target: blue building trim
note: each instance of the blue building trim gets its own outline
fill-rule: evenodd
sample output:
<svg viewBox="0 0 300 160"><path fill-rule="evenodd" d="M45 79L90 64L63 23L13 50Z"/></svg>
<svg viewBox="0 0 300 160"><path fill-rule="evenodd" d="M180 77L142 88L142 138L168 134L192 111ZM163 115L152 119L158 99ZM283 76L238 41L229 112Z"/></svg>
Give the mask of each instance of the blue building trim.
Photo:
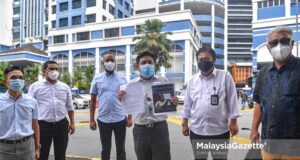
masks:
<svg viewBox="0 0 300 160"><path fill-rule="evenodd" d="M255 73L257 72L257 51L252 51L253 55L253 62L252 60L253 63L252 68L252 72Z"/></svg>
<svg viewBox="0 0 300 160"><path fill-rule="evenodd" d="M162 28L162 32L168 32L180 30L189 30L193 31L193 26L190 20L179 20L181 21L177 21L165 22L166 26Z"/></svg>
<svg viewBox="0 0 300 160"><path fill-rule="evenodd" d="M224 35L224 29L217 27L215 27L215 33L218 33Z"/></svg>
<svg viewBox="0 0 300 160"><path fill-rule="evenodd" d="M217 55L224 55L224 50L223 49L215 48L214 51L215 51Z"/></svg>
<svg viewBox="0 0 300 160"><path fill-rule="evenodd" d="M184 40L180 40L178 41L173 41L174 44L179 46L182 47L183 51L185 50L185 41Z"/></svg>
<svg viewBox="0 0 300 160"><path fill-rule="evenodd" d="M50 53L51 57L52 60L55 56L60 55L64 55L68 57L69 57L69 51L59 51L55 52L52 52Z"/></svg>
<svg viewBox="0 0 300 160"><path fill-rule="evenodd" d="M49 57L41 56L35 54L29 53L18 53L14 54L10 54L0 55L0 61L13 61L24 60L33 61L37 61L42 63L47 61L48 59L49 61Z"/></svg>
<svg viewBox="0 0 300 160"><path fill-rule="evenodd" d="M212 43L212 38L210 37L202 37L202 43Z"/></svg>
<svg viewBox="0 0 300 160"><path fill-rule="evenodd" d="M91 48L89 49L84 49L72 50L72 53L73 57L74 57L79 54L83 52L86 52L91 53L95 55L96 49L95 48Z"/></svg>
<svg viewBox="0 0 300 160"><path fill-rule="evenodd" d="M159 2L159 5L164 6L162 5L166 5L173 4L180 3L180 0L167 0L165 1Z"/></svg>
<svg viewBox="0 0 300 160"><path fill-rule="evenodd" d="M291 7L290 12L291 16L295 16L296 14L296 4L294 3L290 5L290 9ZM300 5L298 5L298 13L300 13Z"/></svg>
<svg viewBox="0 0 300 160"><path fill-rule="evenodd" d="M91 31L91 39L103 39L103 31L102 30L99 30L95 31Z"/></svg>
<svg viewBox="0 0 300 160"><path fill-rule="evenodd" d="M215 43L222 44L224 44L224 39L220 38L215 38Z"/></svg>
<svg viewBox="0 0 300 160"><path fill-rule="evenodd" d="M10 46L2 45L0 43L0 52L3 51L9 50L10 48Z"/></svg>
<svg viewBox="0 0 300 160"><path fill-rule="evenodd" d="M127 27L122 27L121 30L121 36L130 36L135 34L135 27L134 26L131 26Z"/></svg>
<svg viewBox="0 0 300 160"><path fill-rule="evenodd" d="M98 50L100 50L100 55L102 55L106 52L112 50L118 50L124 53L125 56L126 50L126 46L112 46L110 47L102 47Z"/></svg>
<svg viewBox="0 0 300 160"><path fill-rule="evenodd" d="M200 31L201 32L212 32L212 27L208 26L200 26L198 27Z"/></svg>
<svg viewBox="0 0 300 160"><path fill-rule="evenodd" d="M224 65L224 59L216 59L216 65Z"/></svg>
<svg viewBox="0 0 300 160"><path fill-rule="evenodd" d="M274 18L285 17L285 6L283 5L281 6L276 6L264 8L258 8L257 13L258 16L257 17L258 20L267 19Z"/></svg>

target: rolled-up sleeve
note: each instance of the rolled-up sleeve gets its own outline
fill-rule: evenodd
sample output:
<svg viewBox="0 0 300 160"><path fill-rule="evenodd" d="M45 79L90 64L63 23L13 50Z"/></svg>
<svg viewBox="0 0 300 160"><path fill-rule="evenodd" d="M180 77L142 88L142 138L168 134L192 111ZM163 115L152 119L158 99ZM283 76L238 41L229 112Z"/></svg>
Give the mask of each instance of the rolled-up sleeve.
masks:
<svg viewBox="0 0 300 160"><path fill-rule="evenodd" d="M255 85L256 83L255 88L253 94L253 101L257 103L260 103L259 95L259 91L260 87L261 87L260 82L261 73L259 71L257 78L256 77L256 81Z"/></svg>
<svg viewBox="0 0 300 160"><path fill-rule="evenodd" d="M238 103L237 92L235 85L235 84L231 75L227 72L226 75L226 101L228 109L228 115L230 119L236 119L241 116L240 115L238 107Z"/></svg>
<svg viewBox="0 0 300 160"><path fill-rule="evenodd" d="M186 118L187 119L191 118L191 114L190 111L193 104L190 93L190 86L188 83L187 88L185 92L184 103L182 114L182 118Z"/></svg>
<svg viewBox="0 0 300 160"><path fill-rule="evenodd" d="M91 94L98 94L97 85L97 78L94 78L91 84L90 93Z"/></svg>
<svg viewBox="0 0 300 160"><path fill-rule="evenodd" d="M33 105L34 109L33 107L32 119L34 120L38 120L39 115L38 104L36 100L33 101Z"/></svg>
<svg viewBox="0 0 300 160"><path fill-rule="evenodd" d="M74 111L73 101L72 98L72 94L71 90L67 85L67 100L66 107L67 111Z"/></svg>

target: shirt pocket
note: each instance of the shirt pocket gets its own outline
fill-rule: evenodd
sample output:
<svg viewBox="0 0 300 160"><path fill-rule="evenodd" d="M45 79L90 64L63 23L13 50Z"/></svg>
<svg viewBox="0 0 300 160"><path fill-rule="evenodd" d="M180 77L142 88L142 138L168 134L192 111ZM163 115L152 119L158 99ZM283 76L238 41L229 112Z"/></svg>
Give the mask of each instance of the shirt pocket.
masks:
<svg viewBox="0 0 300 160"><path fill-rule="evenodd" d="M294 79L292 80L291 80L289 84L287 86L283 93L284 96L293 97L300 97L300 79Z"/></svg>
<svg viewBox="0 0 300 160"><path fill-rule="evenodd" d="M18 115L20 119L20 123L24 124L25 125L31 124L32 122L33 110L34 109L30 107L27 105L29 104L20 106L19 115Z"/></svg>

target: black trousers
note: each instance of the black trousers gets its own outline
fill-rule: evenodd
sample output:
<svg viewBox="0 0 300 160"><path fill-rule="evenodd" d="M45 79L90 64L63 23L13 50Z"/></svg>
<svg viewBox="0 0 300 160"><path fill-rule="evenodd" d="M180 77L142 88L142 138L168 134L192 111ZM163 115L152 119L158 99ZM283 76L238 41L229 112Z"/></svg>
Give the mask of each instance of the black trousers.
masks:
<svg viewBox="0 0 300 160"><path fill-rule="evenodd" d="M113 123L105 123L98 120L98 124L100 135L100 140L102 145L101 158L103 160L110 160L111 146L112 131L113 133L114 131L115 139L116 150L117 156L117 160L126 160L125 144L126 130L127 119L125 117L125 119L119 122Z"/></svg>
<svg viewBox="0 0 300 160"><path fill-rule="evenodd" d="M208 143L215 144L222 144L229 143L230 133L229 131L219 135L207 136L202 135L198 135L193 132L190 129L190 139L192 144L195 160L206 160L208 157L208 153L211 152L211 155L214 160L225 160L227 159L228 151L227 149L221 149L217 150L209 149L205 149L197 148L197 143L210 144Z"/></svg>
<svg viewBox="0 0 300 160"><path fill-rule="evenodd" d="M135 151L137 158L137 160L171 160L170 147L169 133L168 129L168 125L166 121L163 121L155 123L153 125L149 126L135 124L133 129L134 145Z"/></svg>
<svg viewBox="0 0 300 160"><path fill-rule="evenodd" d="M54 145L54 152L55 160L65 160L66 151L68 143L68 130L69 122L66 117L64 119L55 123L48 122L44 121L39 121L40 133L40 138L41 148L40 159L43 160L48 160L50 150L53 139Z"/></svg>

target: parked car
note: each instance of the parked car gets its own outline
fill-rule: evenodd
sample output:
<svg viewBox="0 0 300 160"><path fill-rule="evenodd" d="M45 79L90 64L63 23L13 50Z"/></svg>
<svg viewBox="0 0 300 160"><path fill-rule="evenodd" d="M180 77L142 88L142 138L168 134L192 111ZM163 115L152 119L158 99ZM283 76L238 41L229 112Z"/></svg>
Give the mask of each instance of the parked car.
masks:
<svg viewBox="0 0 300 160"><path fill-rule="evenodd" d="M89 107L89 100L88 100L80 95L78 94L76 95L72 95L73 103L74 108L77 109L81 108L84 109Z"/></svg>
<svg viewBox="0 0 300 160"><path fill-rule="evenodd" d="M179 104L183 104L184 103L185 91L183 90L181 90L177 92L176 96L177 96L179 100Z"/></svg>

